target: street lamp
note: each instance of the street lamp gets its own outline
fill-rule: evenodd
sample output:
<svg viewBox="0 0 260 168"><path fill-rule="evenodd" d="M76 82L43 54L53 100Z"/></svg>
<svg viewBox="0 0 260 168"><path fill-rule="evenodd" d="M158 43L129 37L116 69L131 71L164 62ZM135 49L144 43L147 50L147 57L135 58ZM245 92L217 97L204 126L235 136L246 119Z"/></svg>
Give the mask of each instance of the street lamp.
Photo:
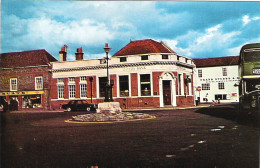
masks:
<svg viewBox="0 0 260 168"><path fill-rule="evenodd" d="M104 102L113 102L112 93L113 81L110 81L110 79L108 67L108 62L109 58L108 57L108 53L110 52L111 48L109 48L108 43L105 43L105 47L104 49L106 53L106 57L105 60L106 58L107 68L107 82L105 88L105 98Z"/></svg>

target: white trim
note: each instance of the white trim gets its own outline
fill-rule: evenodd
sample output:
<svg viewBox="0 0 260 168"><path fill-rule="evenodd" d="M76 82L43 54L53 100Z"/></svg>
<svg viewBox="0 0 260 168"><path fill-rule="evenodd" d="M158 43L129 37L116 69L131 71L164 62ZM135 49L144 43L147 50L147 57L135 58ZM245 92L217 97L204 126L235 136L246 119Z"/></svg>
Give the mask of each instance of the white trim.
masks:
<svg viewBox="0 0 260 168"><path fill-rule="evenodd" d="M35 90L43 90L43 77L42 76L39 76L35 77ZM41 77L41 88L37 88L37 79L40 79Z"/></svg>
<svg viewBox="0 0 260 168"><path fill-rule="evenodd" d="M18 89L18 82L17 78L10 78L10 91L17 91ZM16 89L12 89L12 80L15 80L16 81L16 85L15 83L16 86Z"/></svg>

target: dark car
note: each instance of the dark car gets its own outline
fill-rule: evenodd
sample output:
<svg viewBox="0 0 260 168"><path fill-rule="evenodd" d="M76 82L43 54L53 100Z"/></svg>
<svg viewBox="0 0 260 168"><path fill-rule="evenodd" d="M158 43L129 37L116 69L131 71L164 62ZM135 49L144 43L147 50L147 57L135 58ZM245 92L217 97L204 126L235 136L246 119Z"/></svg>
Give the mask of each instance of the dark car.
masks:
<svg viewBox="0 0 260 168"><path fill-rule="evenodd" d="M88 103L88 102L81 100L73 100L71 101L67 104L62 105L62 108L68 111L96 111L97 105Z"/></svg>

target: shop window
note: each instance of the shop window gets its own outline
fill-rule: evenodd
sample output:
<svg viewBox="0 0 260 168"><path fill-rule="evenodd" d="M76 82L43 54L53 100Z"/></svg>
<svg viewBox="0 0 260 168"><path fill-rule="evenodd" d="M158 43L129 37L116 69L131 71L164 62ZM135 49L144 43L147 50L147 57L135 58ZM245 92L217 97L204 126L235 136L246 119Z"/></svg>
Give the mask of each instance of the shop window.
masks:
<svg viewBox="0 0 260 168"><path fill-rule="evenodd" d="M227 100L227 94L215 94L215 100Z"/></svg>
<svg viewBox="0 0 260 168"><path fill-rule="evenodd" d="M119 76L119 80L120 92L120 97L124 97L129 96L129 77L127 76Z"/></svg>
<svg viewBox="0 0 260 168"><path fill-rule="evenodd" d="M222 70L223 76L227 76L227 68L222 68Z"/></svg>
<svg viewBox="0 0 260 168"><path fill-rule="evenodd" d="M10 91L17 91L17 78L11 78L10 81Z"/></svg>
<svg viewBox="0 0 260 168"><path fill-rule="evenodd" d="M169 59L169 56L165 54L163 54L162 57L162 59Z"/></svg>
<svg viewBox="0 0 260 168"><path fill-rule="evenodd" d="M150 96L151 94L151 85L150 78L150 74L142 74L141 76L140 74L141 89L141 96Z"/></svg>
<svg viewBox="0 0 260 168"><path fill-rule="evenodd" d="M35 90L42 90L43 88L43 77L35 77Z"/></svg>
<svg viewBox="0 0 260 168"><path fill-rule="evenodd" d="M141 60L148 60L148 58L149 60L148 55L142 55L141 58Z"/></svg>
<svg viewBox="0 0 260 168"><path fill-rule="evenodd" d="M75 98L75 85L69 85L69 98Z"/></svg>
<svg viewBox="0 0 260 168"><path fill-rule="evenodd" d="M105 97L105 87L107 83L107 77L99 77L99 96L101 97Z"/></svg>
<svg viewBox="0 0 260 168"><path fill-rule="evenodd" d="M127 62L127 57L120 57L120 62Z"/></svg>
<svg viewBox="0 0 260 168"><path fill-rule="evenodd" d="M210 90L210 83L205 83L207 84L202 84L202 90Z"/></svg>
<svg viewBox="0 0 260 168"><path fill-rule="evenodd" d="M218 83L218 88L221 89L225 89L223 81L222 83Z"/></svg>
<svg viewBox="0 0 260 168"><path fill-rule="evenodd" d="M87 85L85 84L80 84L80 96L83 97L87 97Z"/></svg>
<svg viewBox="0 0 260 168"><path fill-rule="evenodd" d="M62 85L58 85L58 99L63 99L64 97L64 86Z"/></svg>
<svg viewBox="0 0 260 168"><path fill-rule="evenodd" d="M24 108L37 108L42 107L41 102L41 95L30 95L26 96L22 96L22 104Z"/></svg>
<svg viewBox="0 0 260 168"><path fill-rule="evenodd" d="M202 69L198 69L198 77L202 77Z"/></svg>

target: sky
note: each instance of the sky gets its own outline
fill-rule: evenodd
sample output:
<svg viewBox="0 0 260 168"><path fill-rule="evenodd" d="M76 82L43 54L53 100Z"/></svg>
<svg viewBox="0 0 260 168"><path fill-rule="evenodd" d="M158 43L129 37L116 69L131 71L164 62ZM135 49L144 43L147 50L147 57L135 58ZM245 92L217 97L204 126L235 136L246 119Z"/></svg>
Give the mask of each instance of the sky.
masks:
<svg viewBox="0 0 260 168"><path fill-rule="evenodd" d="M1 0L1 53L31 50L44 49L58 59L60 49L64 44L68 45L68 60L75 60L75 55L76 49L82 47L84 54L84 59L93 59L105 57L104 47L107 42L111 48L110 55L114 54L127 45L130 41L147 39L151 39L164 42L180 55L191 58L203 58L229 56L237 56L241 47L247 43L253 43L260 42L260 2L209 2L165 1L161 2L157 1L60 1L55 1Z"/></svg>

